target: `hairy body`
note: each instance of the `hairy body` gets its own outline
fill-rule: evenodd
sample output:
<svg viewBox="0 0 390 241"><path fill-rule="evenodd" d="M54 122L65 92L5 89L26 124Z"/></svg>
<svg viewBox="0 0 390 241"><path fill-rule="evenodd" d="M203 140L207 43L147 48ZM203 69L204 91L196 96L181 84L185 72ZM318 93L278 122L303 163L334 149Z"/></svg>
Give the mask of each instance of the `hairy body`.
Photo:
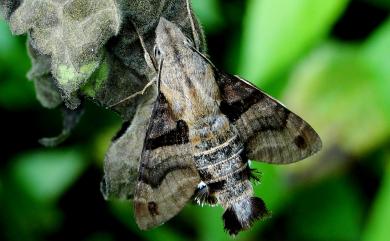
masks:
<svg viewBox="0 0 390 241"><path fill-rule="evenodd" d="M177 214L194 195L198 201L221 205L225 210L223 216L225 228L230 234L235 235L241 230L249 228L254 220L266 217L268 212L263 201L254 195L252 186L248 178L252 177L247 158L273 163L289 163L300 160L318 151L321 147L321 141L313 129L300 118L271 97L240 78L218 71L185 36L177 25L161 17L156 33L156 58L159 63L159 92L148 127L141 159L141 164L134 199L135 214L138 225L143 229L149 229L162 223Z"/></svg>
<svg viewBox="0 0 390 241"><path fill-rule="evenodd" d="M161 53L163 60L160 83L161 93L165 96L175 118L184 121L188 126L188 134L192 149L193 158L201 180L205 183L210 195L215 196L217 202L226 208L250 198L253 194L253 190L247 174L248 167L247 158L244 152L244 147L236 127L230 123L227 117L221 112L219 107L222 100L214 74L213 66L205 64L205 60L184 44L177 43L178 39L185 40L180 32L172 23L162 20L157 31L157 47Z"/></svg>

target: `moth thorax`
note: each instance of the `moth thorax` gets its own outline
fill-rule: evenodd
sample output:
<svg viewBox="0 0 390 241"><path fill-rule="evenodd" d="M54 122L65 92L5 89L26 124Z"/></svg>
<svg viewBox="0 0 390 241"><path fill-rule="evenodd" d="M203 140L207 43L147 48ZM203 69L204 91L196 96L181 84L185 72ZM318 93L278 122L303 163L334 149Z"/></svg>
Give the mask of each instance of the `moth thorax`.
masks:
<svg viewBox="0 0 390 241"><path fill-rule="evenodd" d="M198 116L190 123L188 124L192 126L189 134L191 138L199 139L200 142L204 142L205 146L200 149L206 149L215 147L223 144L226 140L235 135L235 133L232 133L228 120L223 116L214 112L212 109L207 114Z"/></svg>

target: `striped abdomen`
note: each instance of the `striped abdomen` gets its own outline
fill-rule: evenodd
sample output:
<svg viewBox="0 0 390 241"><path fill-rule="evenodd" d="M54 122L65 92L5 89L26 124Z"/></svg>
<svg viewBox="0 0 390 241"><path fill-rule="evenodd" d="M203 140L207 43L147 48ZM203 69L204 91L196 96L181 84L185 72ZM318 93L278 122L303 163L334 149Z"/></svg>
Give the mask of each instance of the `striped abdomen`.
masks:
<svg viewBox="0 0 390 241"><path fill-rule="evenodd" d="M225 227L231 234L237 234L240 230L249 228L253 221L262 216L267 212L264 204L262 200L253 196L253 189L249 179L251 175L247 157L245 155L245 148L235 128L224 115L218 115L200 120L197 125L190 129L189 137L194 149L194 160L202 181L206 185L199 190L198 197L201 202L208 202L211 204L219 204L226 210L223 216Z"/></svg>

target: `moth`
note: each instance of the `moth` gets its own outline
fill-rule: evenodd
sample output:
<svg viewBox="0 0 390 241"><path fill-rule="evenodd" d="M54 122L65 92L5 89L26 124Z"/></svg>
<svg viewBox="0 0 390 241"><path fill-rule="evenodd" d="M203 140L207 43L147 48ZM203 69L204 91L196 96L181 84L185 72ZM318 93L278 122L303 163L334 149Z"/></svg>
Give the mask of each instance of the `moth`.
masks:
<svg viewBox="0 0 390 241"><path fill-rule="evenodd" d="M162 17L156 29L155 61L158 65L158 93L148 125L140 160L139 174L134 193L134 207L136 222L141 229L149 229L160 225L174 216L183 208L188 201L194 198L200 202L215 205L221 205L225 210L223 215L224 227L231 235L235 235L240 231L250 228L255 220L264 218L269 214L263 200L255 196L250 179L254 174L248 163L248 159L277 164L286 164L301 160L317 152L322 146L320 138L311 126L276 100L240 77L231 75L217 69L182 32L178 26Z"/></svg>

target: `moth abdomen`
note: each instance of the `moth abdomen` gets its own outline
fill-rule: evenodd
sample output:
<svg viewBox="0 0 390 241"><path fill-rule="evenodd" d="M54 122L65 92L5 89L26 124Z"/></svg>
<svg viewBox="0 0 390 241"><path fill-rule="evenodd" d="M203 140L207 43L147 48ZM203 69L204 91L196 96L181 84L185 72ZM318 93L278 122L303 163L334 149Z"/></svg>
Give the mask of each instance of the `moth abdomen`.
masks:
<svg viewBox="0 0 390 241"><path fill-rule="evenodd" d="M253 222L259 219L263 219L269 216L270 214L267 209L264 202L261 198L255 197L248 197L238 201L234 203L229 207L228 207L223 215L224 227L227 232L231 235L236 235L241 231L250 228Z"/></svg>

